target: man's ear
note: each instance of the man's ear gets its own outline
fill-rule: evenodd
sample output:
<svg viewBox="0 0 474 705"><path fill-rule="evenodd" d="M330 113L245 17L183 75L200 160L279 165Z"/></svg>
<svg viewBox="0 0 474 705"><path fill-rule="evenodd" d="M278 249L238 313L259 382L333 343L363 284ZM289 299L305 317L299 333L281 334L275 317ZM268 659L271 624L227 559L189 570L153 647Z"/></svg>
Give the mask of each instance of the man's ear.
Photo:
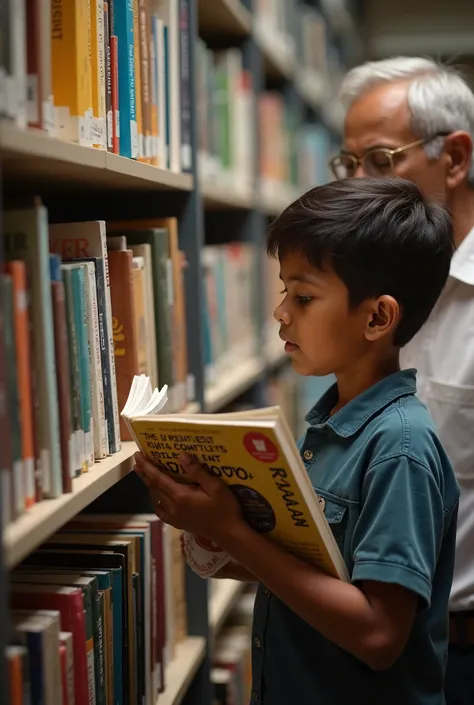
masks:
<svg viewBox="0 0 474 705"><path fill-rule="evenodd" d="M373 301L368 315L366 329L364 333L365 337L368 341L375 341L393 334L400 320L400 308L396 299L388 295L384 295L374 300Z"/></svg>
<svg viewBox="0 0 474 705"><path fill-rule="evenodd" d="M451 189L456 187L466 179L470 169L473 146L472 139L468 132L461 131L457 131L445 137L444 150L448 158L447 185Z"/></svg>

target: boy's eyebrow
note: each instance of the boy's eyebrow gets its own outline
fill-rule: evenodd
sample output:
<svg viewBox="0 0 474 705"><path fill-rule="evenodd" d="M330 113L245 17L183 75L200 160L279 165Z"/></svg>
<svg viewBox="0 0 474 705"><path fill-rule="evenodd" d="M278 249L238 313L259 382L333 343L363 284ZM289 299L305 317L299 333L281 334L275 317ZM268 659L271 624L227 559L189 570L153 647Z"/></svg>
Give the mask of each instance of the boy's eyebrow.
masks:
<svg viewBox="0 0 474 705"><path fill-rule="evenodd" d="M314 285L318 285L320 283L317 278L318 277L308 274L299 274L295 275L290 275L287 279L288 282L295 282L306 283ZM284 281L282 276L280 272L279 278Z"/></svg>

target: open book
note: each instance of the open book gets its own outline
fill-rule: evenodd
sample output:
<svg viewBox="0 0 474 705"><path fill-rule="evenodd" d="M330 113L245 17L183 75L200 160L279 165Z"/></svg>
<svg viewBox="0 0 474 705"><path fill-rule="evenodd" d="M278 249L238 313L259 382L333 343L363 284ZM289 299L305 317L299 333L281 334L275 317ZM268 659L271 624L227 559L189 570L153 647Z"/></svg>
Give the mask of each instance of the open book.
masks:
<svg viewBox="0 0 474 705"><path fill-rule="evenodd" d="M349 579L343 559L303 463L287 423L279 407L272 407L244 412L213 414L163 414L167 399L167 387L153 390L148 376L141 375L135 377L122 415L137 445L150 461L179 481L186 482L186 476L178 458L183 451L193 455L232 489L240 500L244 516L251 526L296 556L319 567L328 573L343 580Z"/></svg>

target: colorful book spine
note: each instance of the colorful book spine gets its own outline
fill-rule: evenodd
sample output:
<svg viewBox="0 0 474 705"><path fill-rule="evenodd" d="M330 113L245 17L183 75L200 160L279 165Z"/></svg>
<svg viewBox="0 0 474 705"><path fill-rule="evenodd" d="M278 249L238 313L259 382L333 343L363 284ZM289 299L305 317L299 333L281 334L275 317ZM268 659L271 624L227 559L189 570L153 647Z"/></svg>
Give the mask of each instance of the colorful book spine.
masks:
<svg viewBox="0 0 474 705"><path fill-rule="evenodd" d="M120 155L130 158L138 159L138 133L136 109L135 62L134 25L134 0L115 0L114 18L116 34L118 38L118 85L120 120Z"/></svg>
<svg viewBox="0 0 474 705"><path fill-rule="evenodd" d="M61 258L57 255L50 255L51 288L52 294L57 382L58 398L61 411L60 418L61 459L63 486L63 493L72 492L72 477L74 476L73 457L74 439L72 431L70 381L71 374L70 369L69 349L65 292L61 268Z"/></svg>
<svg viewBox="0 0 474 705"><path fill-rule="evenodd" d="M56 0L52 7L52 80L55 108L55 127L57 136L63 139L76 142L88 146L92 145L91 124L92 96L91 59L89 42L90 32L89 0Z"/></svg>
<svg viewBox="0 0 474 705"><path fill-rule="evenodd" d="M27 509L35 503L35 451L34 428L34 414L31 366L31 339L29 327L29 311L26 274L26 267L24 261L19 260L10 262L7 266L7 270L12 277L14 302L15 350L17 363L21 424L25 503Z"/></svg>
<svg viewBox="0 0 474 705"><path fill-rule="evenodd" d="M181 166L181 171L189 173L192 169L192 157L191 114L191 97L189 56L190 48L189 17L190 13L189 0L179 0L179 42L180 60L179 64L180 70L180 93L181 103L180 107L181 123L181 150L180 154Z"/></svg>
<svg viewBox="0 0 474 705"><path fill-rule="evenodd" d="M105 17L104 0L90 0L91 51L92 97L93 118L92 123L92 138L93 146L100 149L105 149L107 139L106 124L107 108L106 103L107 77L105 31Z"/></svg>
<svg viewBox="0 0 474 705"><path fill-rule="evenodd" d="M59 422L54 345L54 336L49 259L47 211L41 204L31 208L22 210L5 212L4 220L8 259L23 259L27 267L33 327L35 384L37 390L39 403L37 423L39 430L43 491L47 497L56 497L62 493L62 483Z"/></svg>

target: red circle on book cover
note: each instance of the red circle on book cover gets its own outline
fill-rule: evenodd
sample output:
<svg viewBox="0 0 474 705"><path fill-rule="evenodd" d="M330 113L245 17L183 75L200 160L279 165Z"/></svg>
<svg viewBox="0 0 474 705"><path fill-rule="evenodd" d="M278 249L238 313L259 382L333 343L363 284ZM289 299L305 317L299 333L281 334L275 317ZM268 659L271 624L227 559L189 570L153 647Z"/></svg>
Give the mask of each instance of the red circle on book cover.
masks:
<svg viewBox="0 0 474 705"><path fill-rule="evenodd" d="M274 443L263 434L256 432L249 432L244 437L244 444L245 448L250 455L256 459L264 463L271 463L277 461L279 453L278 449Z"/></svg>
<svg viewBox="0 0 474 705"><path fill-rule="evenodd" d="M221 552L224 550L209 539L205 537L199 536L200 537L195 536L195 540L198 545L202 548L209 551L216 552Z"/></svg>

